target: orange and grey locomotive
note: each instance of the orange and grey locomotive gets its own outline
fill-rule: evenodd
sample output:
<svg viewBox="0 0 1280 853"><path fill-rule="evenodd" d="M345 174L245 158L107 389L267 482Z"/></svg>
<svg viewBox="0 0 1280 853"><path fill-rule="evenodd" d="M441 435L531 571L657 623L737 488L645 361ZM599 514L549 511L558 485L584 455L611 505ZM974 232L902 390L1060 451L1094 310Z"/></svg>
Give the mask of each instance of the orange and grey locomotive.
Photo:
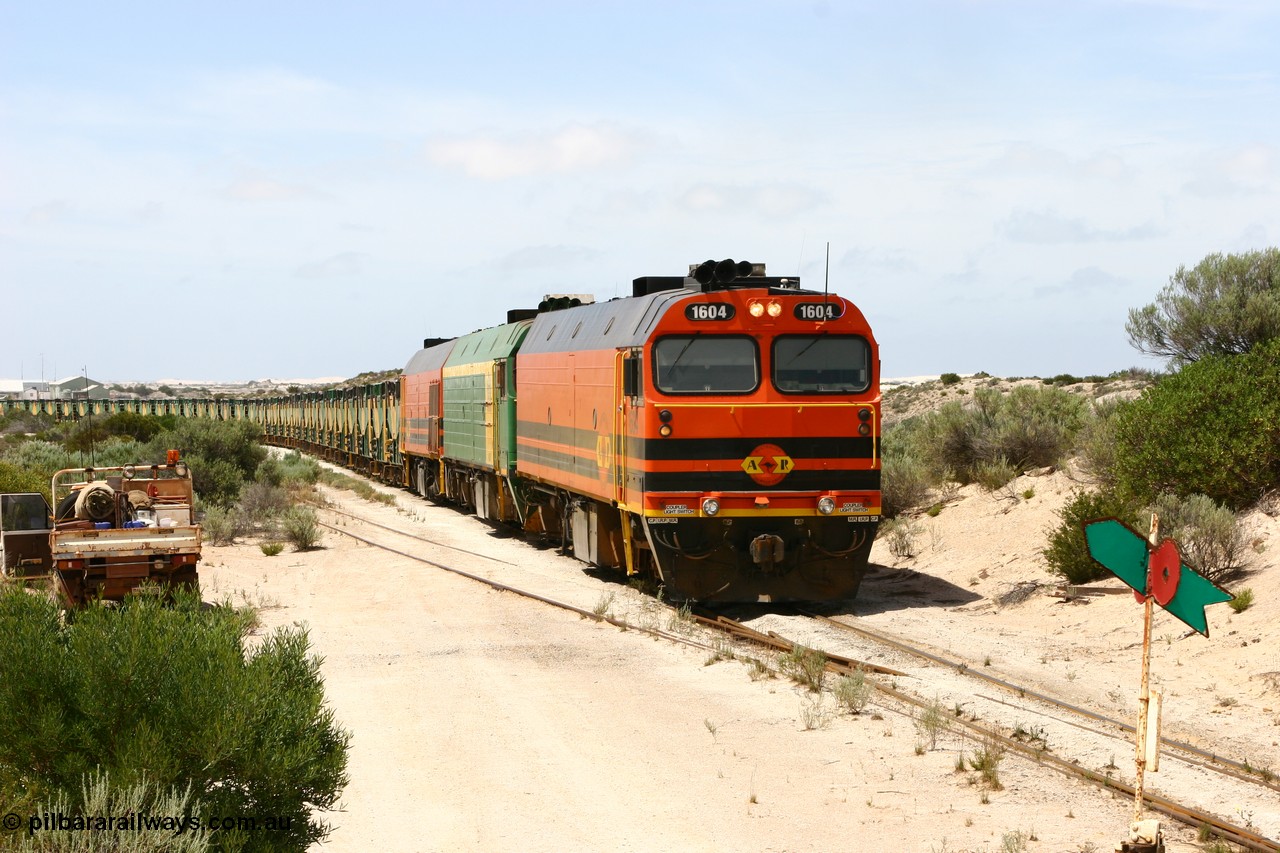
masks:
<svg viewBox="0 0 1280 853"><path fill-rule="evenodd" d="M766 277L760 265L708 262L684 277L637 278L632 297L537 315L517 355L516 454L519 477L541 496L537 512L560 516L574 554L591 563L653 573L676 595L706 601L828 600L853 597L864 573L880 513L878 352L870 328L856 306L841 297L800 289L797 279Z"/></svg>
<svg viewBox="0 0 1280 853"><path fill-rule="evenodd" d="M655 576L673 596L708 601L805 601L851 598L864 574L880 511L878 351L871 330L857 307L842 297L801 289L796 278L766 277L762 266L728 261L693 267L690 276L635 279L632 296L595 304L587 297L549 298L533 317L513 312L508 323L419 351L405 371L406 481L413 489L472 507L479 515L549 535L586 563ZM444 437L426 448L438 428ZM428 404L415 415L414 399Z"/></svg>

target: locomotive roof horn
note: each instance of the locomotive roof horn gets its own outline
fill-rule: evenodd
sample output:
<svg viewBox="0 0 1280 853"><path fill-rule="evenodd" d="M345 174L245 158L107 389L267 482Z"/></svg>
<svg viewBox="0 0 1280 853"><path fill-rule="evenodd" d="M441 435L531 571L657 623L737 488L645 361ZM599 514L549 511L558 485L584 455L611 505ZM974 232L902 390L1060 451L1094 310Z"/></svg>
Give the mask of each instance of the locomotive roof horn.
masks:
<svg viewBox="0 0 1280 853"><path fill-rule="evenodd" d="M690 265L690 276L699 283L704 291L728 285L739 278L764 276L764 264L755 264L745 261L735 261L731 259L725 259L718 262L709 260L697 265Z"/></svg>

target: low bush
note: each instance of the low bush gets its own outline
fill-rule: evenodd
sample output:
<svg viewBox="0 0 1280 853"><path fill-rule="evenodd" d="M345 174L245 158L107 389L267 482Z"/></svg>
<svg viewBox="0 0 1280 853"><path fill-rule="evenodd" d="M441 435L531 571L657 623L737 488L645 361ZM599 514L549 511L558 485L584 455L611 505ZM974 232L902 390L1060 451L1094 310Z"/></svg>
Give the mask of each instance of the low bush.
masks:
<svg viewBox="0 0 1280 853"><path fill-rule="evenodd" d="M206 507L201 522L204 539L215 546L231 545L237 537L243 533L242 524L239 514L236 510L216 505Z"/></svg>
<svg viewBox="0 0 1280 853"><path fill-rule="evenodd" d="M1085 420L1076 440L1076 451L1083 473L1094 482L1103 486L1114 486L1116 482L1116 428L1120 411L1127 405L1126 401L1113 400L1095 406L1092 415Z"/></svg>
<svg viewBox="0 0 1280 853"><path fill-rule="evenodd" d="M1077 434L1086 418L1086 403L1079 397L1055 387L1019 386L1005 396L990 388L977 388L971 404L951 403L919 419L908 434L910 450L925 463L935 483L950 475L963 484L977 481L979 466L995 464L1002 459L1017 472L1027 468L1056 465L1071 451Z"/></svg>
<svg viewBox="0 0 1280 853"><path fill-rule="evenodd" d="M972 473L974 481L986 491L993 492L1008 484L1017 477L1019 472L1007 459L1001 457L996 459L979 461L974 467Z"/></svg>
<svg viewBox="0 0 1280 853"><path fill-rule="evenodd" d="M887 519L894 518L903 512L919 505L927 498L930 488L930 478L925 464L915 457L901 452L882 458L881 483L881 504L883 517Z"/></svg>
<svg viewBox="0 0 1280 853"><path fill-rule="evenodd" d="M206 828L195 828L183 822L198 812L200 804L193 799L190 787L180 789L176 787L162 794L147 780L126 787L112 783L107 773L95 771L84 781L77 798L61 792L51 800L41 804L35 814L42 816L117 816L146 815L148 820L166 820L176 827L188 827L180 832L173 830L138 831L126 827L88 831L74 829L45 829L24 835L9 849L13 853L160 853L206 853L210 848L211 832Z"/></svg>
<svg viewBox="0 0 1280 853"><path fill-rule="evenodd" d="M317 548L320 541L321 533L316 514L312 508L307 506L293 506L282 516L282 525L285 538L300 552Z"/></svg>
<svg viewBox="0 0 1280 853"><path fill-rule="evenodd" d="M859 714L868 704L872 691L872 686L867 680L863 670L859 669L852 674L841 676L835 687L835 696L840 705L853 714Z"/></svg>
<svg viewBox="0 0 1280 853"><path fill-rule="evenodd" d="M884 520L879 526L877 532L877 538L883 538L892 555L900 559L911 559L919 553L919 545L918 538L920 527L915 521L905 518Z"/></svg>
<svg viewBox="0 0 1280 853"><path fill-rule="evenodd" d="M224 606L204 607L197 593L177 593L171 606L150 594L131 595L119 606L89 605L64 621L55 602L13 586L0 588L0 732L0 812L35 813L41 803L65 802L70 813L84 813L94 796L94 774L106 774L121 793L148 783L146 811L156 809L173 790L188 792L198 814L230 816L271 815L290 819L288 828L253 833L217 832L210 835L211 850L305 851L329 833L318 812L334 808L345 782L348 739L325 702L318 657L311 654L305 628L281 628L248 648L245 642L255 614Z"/></svg>
<svg viewBox="0 0 1280 853"><path fill-rule="evenodd" d="M1253 605L1254 601L1254 594L1252 588L1246 587L1235 593L1235 597L1228 602L1229 607L1237 614L1242 613Z"/></svg>
<svg viewBox="0 0 1280 853"><path fill-rule="evenodd" d="M1109 572L1089 556L1083 526L1086 521L1113 516L1140 531L1144 528L1140 519L1141 507L1139 502L1111 488L1077 492L1059 511L1059 523L1050 533L1048 542L1042 554L1050 570L1074 584L1082 584L1107 576Z"/></svg>
<svg viewBox="0 0 1280 853"><path fill-rule="evenodd" d="M315 460L301 455L295 450L281 457L269 456L257 468L254 478L256 482L279 487L289 488L299 485L313 485L320 479L321 467Z"/></svg>
<svg viewBox="0 0 1280 853"><path fill-rule="evenodd" d="M1160 495L1151 509L1160 519L1160 538L1170 538L1177 542L1180 555L1186 564L1215 583L1223 583L1239 577L1245 566L1247 551L1244 535L1237 518L1231 510L1202 495L1191 495L1183 498L1170 494Z"/></svg>
<svg viewBox="0 0 1280 853"><path fill-rule="evenodd" d="M283 488L260 482L255 482L247 485L242 489L237 506L241 517L247 525L255 529L261 529L272 524L275 519L287 511L292 504L289 494Z"/></svg>
<svg viewBox="0 0 1280 853"><path fill-rule="evenodd" d="M827 657L820 651L796 644L792 647L791 651L778 657L779 670L794 681L814 692L821 691L826 672Z"/></svg>
<svg viewBox="0 0 1280 853"><path fill-rule="evenodd" d="M943 386L948 386L959 383L961 381L961 377L955 373L944 373L940 375L940 381Z"/></svg>

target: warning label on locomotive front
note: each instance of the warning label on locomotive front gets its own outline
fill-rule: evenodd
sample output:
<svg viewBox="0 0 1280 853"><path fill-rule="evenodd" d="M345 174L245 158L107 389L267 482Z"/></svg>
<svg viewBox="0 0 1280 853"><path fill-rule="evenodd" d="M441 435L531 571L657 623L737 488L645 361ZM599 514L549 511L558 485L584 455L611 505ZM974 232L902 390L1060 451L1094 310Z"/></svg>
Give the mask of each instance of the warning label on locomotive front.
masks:
<svg viewBox="0 0 1280 853"><path fill-rule="evenodd" d="M690 507L684 504L666 504L663 509L664 514L671 515L691 515L695 513Z"/></svg>

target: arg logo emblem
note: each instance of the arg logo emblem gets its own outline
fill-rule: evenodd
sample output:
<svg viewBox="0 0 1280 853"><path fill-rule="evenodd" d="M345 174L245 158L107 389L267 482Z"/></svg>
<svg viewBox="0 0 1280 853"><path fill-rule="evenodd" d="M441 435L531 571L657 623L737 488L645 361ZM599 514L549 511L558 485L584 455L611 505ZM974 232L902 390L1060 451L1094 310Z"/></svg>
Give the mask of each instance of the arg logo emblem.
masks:
<svg viewBox="0 0 1280 853"><path fill-rule="evenodd" d="M780 482L794 467L794 462L781 448L772 444L762 444L753 449L741 464L742 468L756 484L763 486L773 486Z"/></svg>

